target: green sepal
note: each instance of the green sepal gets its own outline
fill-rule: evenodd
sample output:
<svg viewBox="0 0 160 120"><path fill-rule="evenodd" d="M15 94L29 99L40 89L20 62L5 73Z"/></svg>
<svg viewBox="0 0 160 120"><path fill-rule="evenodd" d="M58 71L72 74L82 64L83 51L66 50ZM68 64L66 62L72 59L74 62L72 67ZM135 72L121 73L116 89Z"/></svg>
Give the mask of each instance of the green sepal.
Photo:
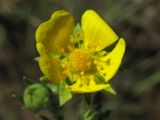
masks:
<svg viewBox="0 0 160 120"><path fill-rule="evenodd" d="M95 79L96 83L100 84L101 83L109 84L109 86L107 88L103 89L106 93L110 93L114 95L116 95L116 92L115 91L110 84L106 81L105 80L99 73L96 73L95 75Z"/></svg>
<svg viewBox="0 0 160 120"><path fill-rule="evenodd" d="M42 82L47 81L48 81L48 80L47 76L43 76L38 79Z"/></svg>
<svg viewBox="0 0 160 120"><path fill-rule="evenodd" d="M37 62L39 62L40 58L41 57L36 57L33 59Z"/></svg>
<svg viewBox="0 0 160 120"><path fill-rule="evenodd" d="M72 98L72 94L66 87L67 83L66 85L66 82L62 82L60 85L59 92L59 103L61 107L63 105Z"/></svg>
<svg viewBox="0 0 160 120"><path fill-rule="evenodd" d="M104 91L108 93L111 93L112 95L116 95L116 91L113 89L111 85L108 86L110 87L105 88Z"/></svg>
<svg viewBox="0 0 160 120"><path fill-rule="evenodd" d="M68 76L65 80L68 85L72 85L76 82L73 80L73 73L70 71L67 72Z"/></svg>
<svg viewBox="0 0 160 120"><path fill-rule="evenodd" d="M27 86L34 84L33 80L30 80L32 79L25 77L27 76L23 76L22 80L23 80L24 85Z"/></svg>
<svg viewBox="0 0 160 120"><path fill-rule="evenodd" d="M103 83L107 84L109 82L105 81L105 80L99 73L95 73L95 79L96 83L100 83L98 84Z"/></svg>
<svg viewBox="0 0 160 120"><path fill-rule="evenodd" d="M73 36L75 40L76 43L78 41L77 34L83 35L83 31L79 23L78 22L73 31Z"/></svg>
<svg viewBox="0 0 160 120"><path fill-rule="evenodd" d="M59 91L60 85L57 85L52 83L48 83L47 85L46 83L46 87L50 89L50 90L53 94L58 95L59 93Z"/></svg>
<svg viewBox="0 0 160 120"><path fill-rule="evenodd" d="M76 48L78 46L78 39L77 35L80 34L78 35L83 36L83 34L84 34L82 29L79 23L75 26L75 27L73 31L74 43ZM79 40L80 44L81 45L83 41L81 40L80 42Z"/></svg>
<svg viewBox="0 0 160 120"><path fill-rule="evenodd" d="M55 59L59 58L63 55L57 54L52 53L51 55L50 53L50 57L54 59Z"/></svg>

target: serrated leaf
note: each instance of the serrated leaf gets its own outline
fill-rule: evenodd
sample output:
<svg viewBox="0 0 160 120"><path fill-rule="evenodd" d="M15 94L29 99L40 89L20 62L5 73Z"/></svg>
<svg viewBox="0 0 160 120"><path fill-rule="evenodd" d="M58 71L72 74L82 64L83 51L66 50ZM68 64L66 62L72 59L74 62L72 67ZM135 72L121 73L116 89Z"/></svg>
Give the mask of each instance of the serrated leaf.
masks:
<svg viewBox="0 0 160 120"><path fill-rule="evenodd" d="M103 90L106 92L111 93L111 94L116 95L116 93L114 89L113 89L111 85Z"/></svg>
<svg viewBox="0 0 160 120"><path fill-rule="evenodd" d="M72 93L67 89L66 88L66 83L64 82L62 83L61 84L59 90L59 101L61 107L63 105L72 98Z"/></svg>

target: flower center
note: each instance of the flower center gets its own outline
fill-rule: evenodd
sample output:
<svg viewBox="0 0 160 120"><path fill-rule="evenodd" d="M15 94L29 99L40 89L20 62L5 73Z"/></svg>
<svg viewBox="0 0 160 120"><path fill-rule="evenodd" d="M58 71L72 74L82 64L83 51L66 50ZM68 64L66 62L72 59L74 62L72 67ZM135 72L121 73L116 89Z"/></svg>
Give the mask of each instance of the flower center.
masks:
<svg viewBox="0 0 160 120"><path fill-rule="evenodd" d="M82 49L75 49L70 53L69 58L69 62L71 66L71 67L74 71L82 73L80 72L90 72L92 70L93 66L93 59L90 53L89 52Z"/></svg>

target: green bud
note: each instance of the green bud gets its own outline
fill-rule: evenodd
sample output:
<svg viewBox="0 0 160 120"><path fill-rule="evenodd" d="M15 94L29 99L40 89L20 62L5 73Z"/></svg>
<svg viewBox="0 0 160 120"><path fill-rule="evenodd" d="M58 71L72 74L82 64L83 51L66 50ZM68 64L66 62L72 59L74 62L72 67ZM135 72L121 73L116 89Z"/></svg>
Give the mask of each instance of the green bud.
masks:
<svg viewBox="0 0 160 120"><path fill-rule="evenodd" d="M32 110L36 110L44 107L49 103L49 92L45 86L41 84L40 84L36 83L38 84L33 84L27 87L24 93L24 96L23 96L25 107L26 107Z"/></svg>

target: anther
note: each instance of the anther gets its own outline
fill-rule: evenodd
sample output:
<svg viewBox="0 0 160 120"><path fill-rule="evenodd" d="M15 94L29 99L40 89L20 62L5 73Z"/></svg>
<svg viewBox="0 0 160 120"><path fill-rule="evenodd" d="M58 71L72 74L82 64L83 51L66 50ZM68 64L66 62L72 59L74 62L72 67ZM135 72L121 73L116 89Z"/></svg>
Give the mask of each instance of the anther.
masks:
<svg viewBox="0 0 160 120"><path fill-rule="evenodd" d="M63 73L65 75L67 75L67 70L64 70Z"/></svg>
<svg viewBox="0 0 160 120"><path fill-rule="evenodd" d="M67 46L70 51L73 51L74 48L71 46L69 45Z"/></svg>
<svg viewBox="0 0 160 120"><path fill-rule="evenodd" d="M77 36L78 40L79 39L81 35L78 31Z"/></svg>
<svg viewBox="0 0 160 120"><path fill-rule="evenodd" d="M91 68L91 64L93 63L89 62L88 61L87 66L90 70Z"/></svg>
<svg viewBox="0 0 160 120"><path fill-rule="evenodd" d="M73 42L74 40L74 39L73 35L70 35L70 42Z"/></svg>
<svg viewBox="0 0 160 120"><path fill-rule="evenodd" d="M62 61L58 58L53 60L55 60L55 61L59 63L60 62Z"/></svg>
<svg viewBox="0 0 160 120"><path fill-rule="evenodd" d="M65 63L64 68L68 69L67 68L71 67L71 65L70 64L66 64Z"/></svg>
<svg viewBox="0 0 160 120"><path fill-rule="evenodd" d="M59 48L57 51L58 53L63 54L64 53L64 49L63 48Z"/></svg>
<svg viewBox="0 0 160 120"><path fill-rule="evenodd" d="M82 49L74 49L71 53L69 57L69 60L72 68L75 72L79 72L80 73L84 71L84 72L88 72L92 70L93 64L93 59L90 53L89 52Z"/></svg>
<svg viewBox="0 0 160 120"><path fill-rule="evenodd" d="M62 48L59 50L63 53L64 53L64 49Z"/></svg>
<svg viewBox="0 0 160 120"><path fill-rule="evenodd" d="M94 64L97 64L99 62L96 60L94 60Z"/></svg>
<svg viewBox="0 0 160 120"><path fill-rule="evenodd" d="M84 75L84 71L83 71L79 74L83 76Z"/></svg>

